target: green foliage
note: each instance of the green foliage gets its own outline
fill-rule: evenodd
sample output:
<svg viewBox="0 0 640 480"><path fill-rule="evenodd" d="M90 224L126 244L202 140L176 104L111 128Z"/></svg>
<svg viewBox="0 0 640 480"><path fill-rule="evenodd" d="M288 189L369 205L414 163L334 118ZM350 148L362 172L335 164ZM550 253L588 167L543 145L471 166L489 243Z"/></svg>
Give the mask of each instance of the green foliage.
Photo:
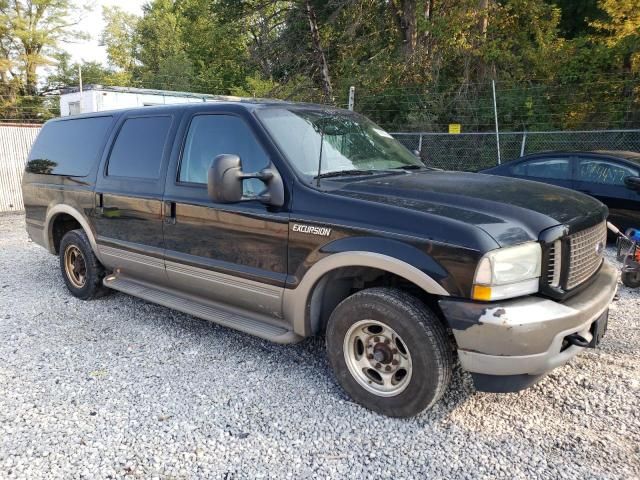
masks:
<svg viewBox="0 0 640 480"><path fill-rule="evenodd" d="M128 78L129 74L128 72L117 71L105 66L98 62L93 62L71 63L71 57L69 53L65 52L53 54L52 59L55 63L55 67L47 77L47 82L42 93L57 93L66 87L76 87L80 84L79 72L81 68L82 74L82 80L84 85L94 84L103 85L122 85L123 80L122 77Z"/></svg>
<svg viewBox="0 0 640 480"><path fill-rule="evenodd" d="M32 95L37 92L37 68L50 64L50 55L56 52L61 42L73 41L86 37L73 28L78 24L80 17L88 7L78 4L72 0L1 0L0 5L0 30L2 49L3 63L10 76L18 80L21 93Z"/></svg>
<svg viewBox="0 0 640 480"><path fill-rule="evenodd" d="M115 7L103 7L102 13L105 23L105 27L101 36L101 44L106 47L109 64L119 72L118 80L125 84L129 83L132 79L137 67L138 40L136 30L138 22L138 17L114 6Z"/></svg>
<svg viewBox="0 0 640 480"><path fill-rule="evenodd" d="M107 49L109 66L82 64L84 82L116 85L333 103L345 107L350 86L356 86L356 108L390 129L446 131L448 123L461 123L464 132L494 129L492 81L496 86L500 128L506 130L613 128L637 128L640 124L640 0L350 0L151 0L144 7L140 18L113 7L103 9L106 27L100 39ZM34 65L58 64L43 90L52 91L64 85L77 85L77 65L71 65L68 57L53 55L61 40L73 31L44 35L41 50L30 56L16 54L27 44L32 45L39 36L73 17L70 0L0 0L0 63L0 88L14 96L36 87ZM17 2L36 10L45 4L50 13L35 30L26 29L9 7Z"/></svg>

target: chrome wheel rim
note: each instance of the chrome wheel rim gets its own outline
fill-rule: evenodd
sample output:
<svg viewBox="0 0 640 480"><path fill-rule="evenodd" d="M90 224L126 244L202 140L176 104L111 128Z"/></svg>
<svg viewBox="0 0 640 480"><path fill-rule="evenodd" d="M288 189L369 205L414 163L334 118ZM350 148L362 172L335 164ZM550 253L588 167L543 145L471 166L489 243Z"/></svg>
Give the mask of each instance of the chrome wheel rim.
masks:
<svg viewBox="0 0 640 480"><path fill-rule="evenodd" d="M412 369L411 356L406 344L396 332L384 323L374 320L360 320L350 327L345 336L343 347L345 361L352 376L366 390L378 396L387 397L395 396L403 392L407 387L411 379Z"/></svg>
<svg viewBox="0 0 640 480"><path fill-rule="evenodd" d="M86 261L80 249L74 245L70 245L66 247L64 254L64 260L65 272L67 277L74 287L81 288L86 284Z"/></svg>

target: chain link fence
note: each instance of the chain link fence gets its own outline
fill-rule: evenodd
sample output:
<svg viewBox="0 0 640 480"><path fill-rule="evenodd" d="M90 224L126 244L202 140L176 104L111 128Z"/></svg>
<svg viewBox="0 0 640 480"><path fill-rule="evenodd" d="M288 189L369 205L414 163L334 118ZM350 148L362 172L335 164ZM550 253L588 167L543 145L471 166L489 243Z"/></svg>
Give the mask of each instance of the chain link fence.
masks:
<svg viewBox="0 0 640 480"><path fill-rule="evenodd" d="M399 132L391 134L409 149L419 151L422 159L430 166L450 170L476 171L495 166L498 162L498 141L495 132L450 134L446 133L414 132ZM504 132L499 134L500 156L503 163L528 154L546 151L580 151L603 150L622 150L640 152L640 130L594 130L590 131L517 132Z"/></svg>

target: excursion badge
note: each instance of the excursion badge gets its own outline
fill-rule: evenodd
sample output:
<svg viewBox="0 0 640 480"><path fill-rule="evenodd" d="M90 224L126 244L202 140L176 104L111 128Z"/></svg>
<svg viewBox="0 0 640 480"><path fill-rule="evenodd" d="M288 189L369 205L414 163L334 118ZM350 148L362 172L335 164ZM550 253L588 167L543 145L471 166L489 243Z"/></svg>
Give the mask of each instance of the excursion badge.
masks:
<svg viewBox="0 0 640 480"><path fill-rule="evenodd" d="M320 227L311 225L300 224L294 223L292 226L292 231L297 232L322 236L329 236L331 232L331 228L324 227Z"/></svg>

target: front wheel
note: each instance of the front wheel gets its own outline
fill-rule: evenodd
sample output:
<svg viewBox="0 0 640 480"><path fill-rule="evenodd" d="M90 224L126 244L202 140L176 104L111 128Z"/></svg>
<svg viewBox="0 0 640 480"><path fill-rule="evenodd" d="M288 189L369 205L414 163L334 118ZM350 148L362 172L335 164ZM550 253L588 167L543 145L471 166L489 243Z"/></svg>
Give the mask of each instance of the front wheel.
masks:
<svg viewBox="0 0 640 480"><path fill-rule="evenodd" d="M338 381L345 391L356 401L369 409L389 416L400 417L413 416L430 407L442 397L450 381L453 361L451 347L444 327L435 314L417 298L401 290L390 288L371 288L359 292L347 298L336 307L329 320L326 338L329 359Z"/></svg>
<svg viewBox="0 0 640 480"><path fill-rule="evenodd" d="M622 272L621 279L624 285L630 288L636 288L640 287L640 272L636 271L631 272Z"/></svg>

